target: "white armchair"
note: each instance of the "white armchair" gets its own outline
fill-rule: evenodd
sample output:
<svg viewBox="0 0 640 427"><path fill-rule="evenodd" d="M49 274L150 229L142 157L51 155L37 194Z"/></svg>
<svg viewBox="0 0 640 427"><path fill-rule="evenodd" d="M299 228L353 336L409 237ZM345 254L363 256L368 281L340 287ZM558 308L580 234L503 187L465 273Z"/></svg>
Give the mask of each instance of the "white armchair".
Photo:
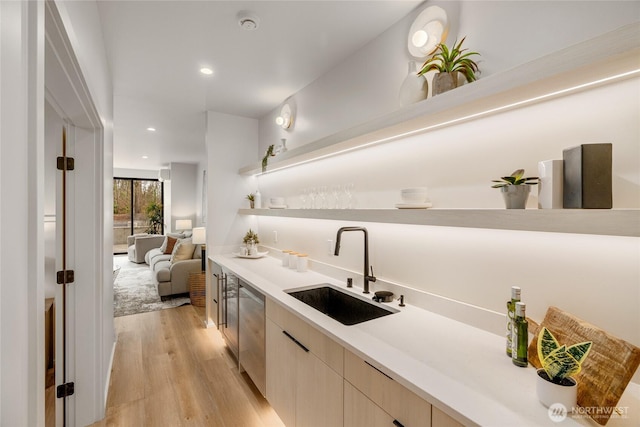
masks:
<svg viewBox="0 0 640 427"><path fill-rule="evenodd" d="M136 234L138 235L127 236L128 251L127 251L129 260L135 263L144 263L146 253L152 249L159 248L164 243L165 235Z"/></svg>

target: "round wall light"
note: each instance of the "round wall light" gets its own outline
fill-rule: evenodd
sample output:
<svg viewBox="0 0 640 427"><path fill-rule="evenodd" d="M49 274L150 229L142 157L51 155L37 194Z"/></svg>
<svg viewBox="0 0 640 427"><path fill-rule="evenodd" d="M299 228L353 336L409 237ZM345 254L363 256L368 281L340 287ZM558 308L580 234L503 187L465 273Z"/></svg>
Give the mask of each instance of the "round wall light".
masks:
<svg viewBox="0 0 640 427"><path fill-rule="evenodd" d="M411 26L408 36L408 49L411 55L417 58L424 58L433 53L439 44L446 39L449 28L448 19L445 10L437 6L430 6L423 10L417 17Z"/></svg>
<svg viewBox="0 0 640 427"><path fill-rule="evenodd" d="M280 114L276 119L276 124L284 129L289 129L293 122L293 116L291 108L289 104L283 104Z"/></svg>

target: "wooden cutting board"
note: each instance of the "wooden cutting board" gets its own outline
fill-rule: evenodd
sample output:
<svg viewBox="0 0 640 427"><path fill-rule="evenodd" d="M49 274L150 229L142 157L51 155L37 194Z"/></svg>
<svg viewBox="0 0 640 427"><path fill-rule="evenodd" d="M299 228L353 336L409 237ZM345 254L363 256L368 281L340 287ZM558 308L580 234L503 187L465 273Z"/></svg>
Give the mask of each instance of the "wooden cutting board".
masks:
<svg viewBox="0 0 640 427"><path fill-rule="evenodd" d="M592 341L593 345L587 357L583 363L581 372L574 377L578 382L578 391L577 404L584 408L615 408L627 385L633 376L640 362L640 348L614 336L556 307L550 307L540 325L531 324L537 327L532 328L534 337L528 349L529 362L538 369L542 367L537 355L537 339L539 330L543 326L550 330L560 344L568 346L585 341ZM603 426L610 420L605 409L594 420Z"/></svg>

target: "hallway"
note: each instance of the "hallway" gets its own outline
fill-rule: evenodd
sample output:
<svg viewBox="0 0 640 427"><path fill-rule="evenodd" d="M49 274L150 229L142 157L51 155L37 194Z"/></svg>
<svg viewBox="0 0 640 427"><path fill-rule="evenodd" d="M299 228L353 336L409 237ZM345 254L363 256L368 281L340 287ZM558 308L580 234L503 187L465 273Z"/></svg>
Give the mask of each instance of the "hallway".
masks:
<svg viewBox="0 0 640 427"><path fill-rule="evenodd" d="M282 426L281 421L270 406L253 385L245 374L240 374L227 350L220 333L214 328L205 329L192 305L170 309L115 318L117 341L109 389L106 418L92 426L225 426L229 427Z"/></svg>

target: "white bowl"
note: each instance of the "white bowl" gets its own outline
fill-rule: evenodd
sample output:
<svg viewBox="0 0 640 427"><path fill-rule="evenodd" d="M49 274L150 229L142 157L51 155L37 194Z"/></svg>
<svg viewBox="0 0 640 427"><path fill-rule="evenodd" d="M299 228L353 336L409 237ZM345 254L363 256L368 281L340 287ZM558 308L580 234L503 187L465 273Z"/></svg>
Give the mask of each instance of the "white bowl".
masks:
<svg viewBox="0 0 640 427"><path fill-rule="evenodd" d="M428 191L427 187L413 187L411 188L406 188L401 190L401 194L416 193L425 193L425 195Z"/></svg>
<svg viewBox="0 0 640 427"><path fill-rule="evenodd" d="M270 198L270 205L275 206L282 206L286 203L285 202L283 197L274 197Z"/></svg>
<svg viewBox="0 0 640 427"><path fill-rule="evenodd" d="M423 203L427 201L427 193L403 193L401 196L403 202L408 204L415 203Z"/></svg>

